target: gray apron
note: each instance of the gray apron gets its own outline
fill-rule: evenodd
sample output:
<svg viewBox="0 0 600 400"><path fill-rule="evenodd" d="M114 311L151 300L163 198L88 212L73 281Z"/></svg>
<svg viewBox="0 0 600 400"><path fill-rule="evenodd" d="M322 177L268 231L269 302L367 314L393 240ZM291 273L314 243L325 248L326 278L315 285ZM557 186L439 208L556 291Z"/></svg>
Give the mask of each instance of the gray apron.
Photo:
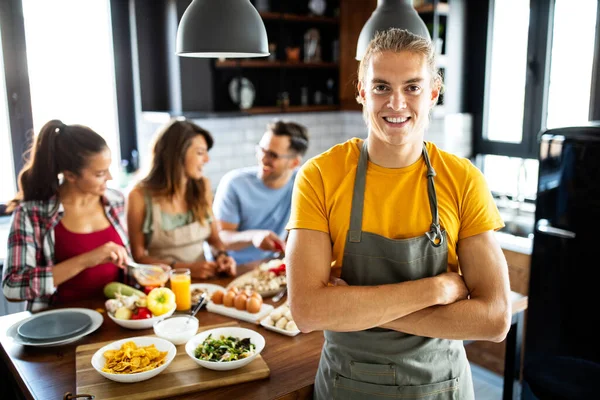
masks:
<svg viewBox="0 0 600 400"><path fill-rule="evenodd" d="M431 338L412 335L381 328L373 328L365 331L349 332L324 331L325 341L315 382L315 399L387 399L391 398L431 400L462 399L474 399L471 372L462 341ZM435 276L448 270L446 232L440 228L434 181L435 172L431 166L425 144L423 148L423 157L427 166L428 192L432 218L431 230L418 237L406 239L391 239L362 230L364 195L368 159L367 140L362 148L356 173L349 229L345 246L341 278L351 285L367 286L389 284ZM400 209L398 215L402 219L402 213Z"/></svg>

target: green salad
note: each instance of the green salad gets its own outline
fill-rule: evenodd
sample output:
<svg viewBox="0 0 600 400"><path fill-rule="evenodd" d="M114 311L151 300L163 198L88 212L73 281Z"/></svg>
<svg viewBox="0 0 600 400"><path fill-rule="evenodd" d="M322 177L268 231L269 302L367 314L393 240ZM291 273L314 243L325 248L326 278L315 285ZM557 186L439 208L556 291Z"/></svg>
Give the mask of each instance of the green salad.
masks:
<svg viewBox="0 0 600 400"><path fill-rule="evenodd" d="M239 360L246 358L254 354L255 345L250 342L250 338L246 338L242 339L235 337L221 335L219 339L213 338L211 333L195 350L194 354L197 359L214 362L223 362Z"/></svg>

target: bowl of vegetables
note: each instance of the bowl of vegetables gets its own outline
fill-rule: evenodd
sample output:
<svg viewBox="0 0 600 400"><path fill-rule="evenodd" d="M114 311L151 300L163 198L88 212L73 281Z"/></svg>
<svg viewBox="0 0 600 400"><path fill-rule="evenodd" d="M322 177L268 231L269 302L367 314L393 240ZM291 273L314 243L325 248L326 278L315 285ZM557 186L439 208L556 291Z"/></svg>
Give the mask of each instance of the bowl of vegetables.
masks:
<svg viewBox="0 0 600 400"><path fill-rule="evenodd" d="M254 330L237 327L225 327L207 330L200 333L191 338L186 344L185 349L187 354L199 365L208 369L220 371L237 369L249 364L259 355L264 348L265 344L265 340L263 336Z"/></svg>
<svg viewBox="0 0 600 400"><path fill-rule="evenodd" d="M175 296L173 292L168 288L156 288L147 295L137 291L129 295L125 295L118 292L114 293L114 298L106 301L105 306L108 315L110 319L120 326L129 329L147 329L152 328L155 323L171 316L176 309Z"/></svg>

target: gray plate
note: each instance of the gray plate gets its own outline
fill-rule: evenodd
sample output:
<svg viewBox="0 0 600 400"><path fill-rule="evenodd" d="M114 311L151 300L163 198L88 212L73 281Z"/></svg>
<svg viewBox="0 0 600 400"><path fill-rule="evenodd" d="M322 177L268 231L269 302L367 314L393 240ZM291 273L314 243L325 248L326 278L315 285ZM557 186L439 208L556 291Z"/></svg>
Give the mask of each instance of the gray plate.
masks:
<svg viewBox="0 0 600 400"><path fill-rule="evenodd" d="M18 334L25 338L35 340L44 340L62 338L70 336L82 331L91 325L92 321L88 315L83 313L71 311L67 311L41 315L39 317L30 319L19 326L17 329Z"/></svg>

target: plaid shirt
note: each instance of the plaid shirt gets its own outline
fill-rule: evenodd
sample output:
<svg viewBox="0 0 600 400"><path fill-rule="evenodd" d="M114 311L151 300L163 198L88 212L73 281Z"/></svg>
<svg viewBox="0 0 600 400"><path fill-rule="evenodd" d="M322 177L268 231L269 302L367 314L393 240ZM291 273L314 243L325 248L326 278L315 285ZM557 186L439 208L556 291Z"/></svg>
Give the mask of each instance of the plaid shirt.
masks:
<svg viewBox="0 0 600 400"><path fill-rule="evenodd" d="M59 202L56 195L46 201L29 201L21 202L14 211L11 218L11 226L7 244L7 256L3 267L2 282L3 293L7 299L16 300L27 300L27 309L32 311L45 308L50 305L56 289L53 279L52 268L55 262L55 241L54 228L63 217L64 211L63 204ZM127 232L121 222L124 214L124 196L116 190L107 189L101 200L104 206L106 216L119 235L129 254L131 254ZM129 271L125 276L125 283L131 284L135 282Z"/></svg>

